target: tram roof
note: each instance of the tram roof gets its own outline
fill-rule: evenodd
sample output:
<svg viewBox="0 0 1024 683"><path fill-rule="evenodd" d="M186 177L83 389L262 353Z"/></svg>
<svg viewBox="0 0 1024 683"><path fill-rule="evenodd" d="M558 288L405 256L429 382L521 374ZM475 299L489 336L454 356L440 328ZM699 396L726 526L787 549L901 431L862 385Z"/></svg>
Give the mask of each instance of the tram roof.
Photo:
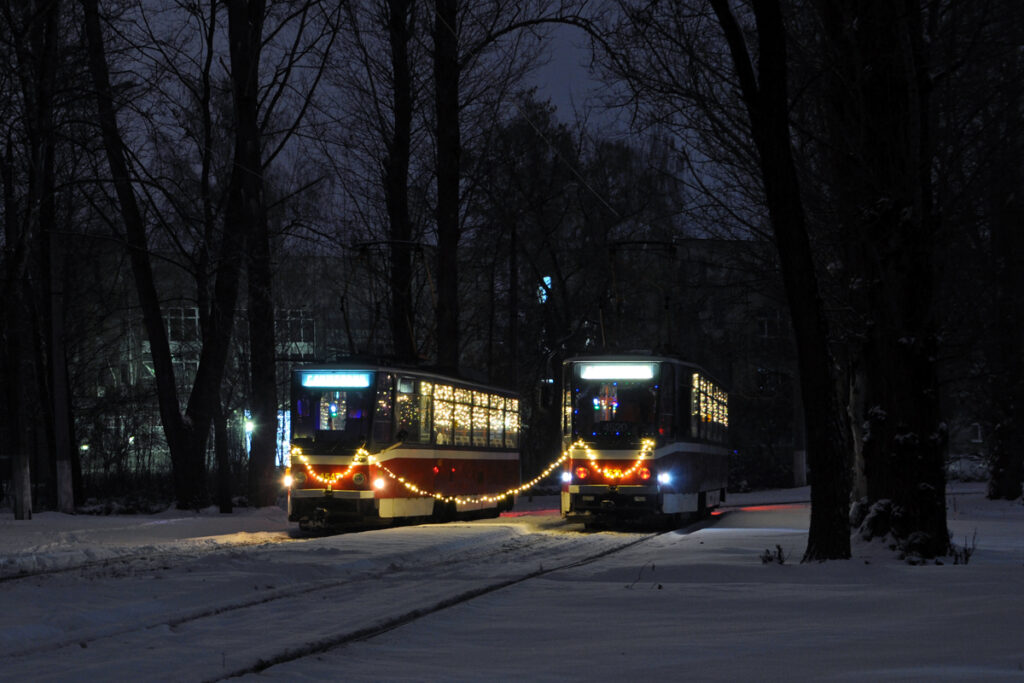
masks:
<svg viewBox="0 0 1024 683"><path fill-rule="evenodd" d="M675 357L639 352L626 352L614 354L598 354L590 355L584 354L566 358L562 364L593 362L606 362L610 363L621 362L665 362L694 369L700 372L720 385L725 387L716 377L702 366L694 362Z"/></svg>
<svg viewBox="0 0 1024 683"><path fill-rule="evenodd" d="M319 363L297 364L292 367L293 375L302 372L355 370L373 372L385 372L431 380L436 382L449 383L474 390L518 396L518 392L505 386L493 385L465 378L456 373L449 372L435 368L394 363L383 361L361 360L341 361L326 363Z"/></svg>

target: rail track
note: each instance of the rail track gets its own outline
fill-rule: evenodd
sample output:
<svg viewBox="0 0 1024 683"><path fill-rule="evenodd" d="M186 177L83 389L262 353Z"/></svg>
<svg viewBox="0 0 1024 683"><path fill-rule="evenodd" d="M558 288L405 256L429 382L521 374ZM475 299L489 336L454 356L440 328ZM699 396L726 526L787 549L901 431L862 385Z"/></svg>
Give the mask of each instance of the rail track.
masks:
<svg viewBox="0 0 1024 683"><path fill-rule="evenodd" d="M37 581L9 580L0 590L28 592L17 603L38 605L38 613L0 617L0 671L34 680L107 679L128 670L143 680L221 680L262 671L381 634L478 597L564 569L588 564L646 541L660 533L565 533L510 523L434 525L214 549L206 553L168 553L158 561L136 555L33 574ZM53 631L32 639L4 637L5 625L38 629L70 599L76 603L66 619L54 617Z"/></svg>

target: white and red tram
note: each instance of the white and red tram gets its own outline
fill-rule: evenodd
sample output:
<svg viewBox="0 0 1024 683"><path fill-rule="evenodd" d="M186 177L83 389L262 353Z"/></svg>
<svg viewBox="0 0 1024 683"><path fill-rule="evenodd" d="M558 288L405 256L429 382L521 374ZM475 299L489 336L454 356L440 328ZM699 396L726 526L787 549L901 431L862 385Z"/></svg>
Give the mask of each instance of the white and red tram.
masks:
<svg viewBox="0 0 1024 683"><path fill-rule="evenodd" d="M293 370L291 382L291 455L286 480L288 491L288 518L304 529L405 519L442 521L459 516L495 516L512 505L514 495L492 495L514 489L520 484L520 423L519 400L515 393L440 374L395 366L355 363L298 367Z"/></svg>
<svg viewBox="0 0 1024 683"><path fill-rule="evenodd" d="M564 454L560 510L565 518L590 522L605 518L644 517L648 516L681 519L683 515L704 515L725 500L728 472L728 393L703 369L691 363L661 356L609 355L566 359L563 368L563 438Z"/></svg>

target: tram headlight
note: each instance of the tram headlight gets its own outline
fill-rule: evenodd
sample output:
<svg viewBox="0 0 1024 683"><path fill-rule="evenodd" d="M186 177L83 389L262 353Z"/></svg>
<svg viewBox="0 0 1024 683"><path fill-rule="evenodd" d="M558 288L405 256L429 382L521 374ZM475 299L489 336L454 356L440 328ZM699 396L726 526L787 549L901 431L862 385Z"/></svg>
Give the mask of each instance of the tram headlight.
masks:
<svg viewBox="0 0 1024 683"><path fill-rule="evenodd" d="M386 485L386 481L382 476L374 480L373 484L376 489L380 490L384 489Z"/></svg>
<svg viewBox="0 0 1024 683"><path fill-rule="evenodd" d="M562 472L561 477L561 481L564 483L570 483L572 479L572 474L569 472Z"/></svg>
<svg viewBox="0 0 1024 683"><path fill-rule="evenodd" d="M290 473L286 473L283 479L283 484L285 488L291 488L294 482L293 478Z"/></svg>
<svg viewBox="0 0 1024 683"><path fill-rule="evenodd" d="M667 472L660 472L657 477L658 482L662 484L670 484L673 479L671 473Z"/></svg>

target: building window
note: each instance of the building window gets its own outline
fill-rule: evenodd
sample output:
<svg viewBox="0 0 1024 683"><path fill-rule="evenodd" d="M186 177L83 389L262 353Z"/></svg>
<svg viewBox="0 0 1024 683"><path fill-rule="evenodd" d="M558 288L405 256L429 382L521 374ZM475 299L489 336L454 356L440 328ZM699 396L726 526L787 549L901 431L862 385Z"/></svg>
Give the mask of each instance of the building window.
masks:
<svg viewBox="0 0 1024 683"><path fill-rule="evenodd" d="M276 316L277 339L281 352L295 356L312 356L314 352L314 339L315 329L313 315L308 309L282 309Z"/></svg>
<svg viewBox="0 0 1024 683"><path fill-rule="evenodd" d="M172 307L167 310L165 314L168 332L168 338L170 342L194 342L199 340L199 324L198 309L194 307Z"/></svg>
<svg viewBox="0 0 1024 683"><path fill-rule="evenodd" d="M312 313L305 309L284 309L279 315L277 323L279 337L281 341L287 344L294 343L314 344L314 325Z"/></svg>
<svg viewBox="0 0 1024 683"><path fill-rule="evenodd" d="M758 335L763 338L774 338L780 336L780 320L781 316L777 310L765 310L757 317Z"/></svg>

